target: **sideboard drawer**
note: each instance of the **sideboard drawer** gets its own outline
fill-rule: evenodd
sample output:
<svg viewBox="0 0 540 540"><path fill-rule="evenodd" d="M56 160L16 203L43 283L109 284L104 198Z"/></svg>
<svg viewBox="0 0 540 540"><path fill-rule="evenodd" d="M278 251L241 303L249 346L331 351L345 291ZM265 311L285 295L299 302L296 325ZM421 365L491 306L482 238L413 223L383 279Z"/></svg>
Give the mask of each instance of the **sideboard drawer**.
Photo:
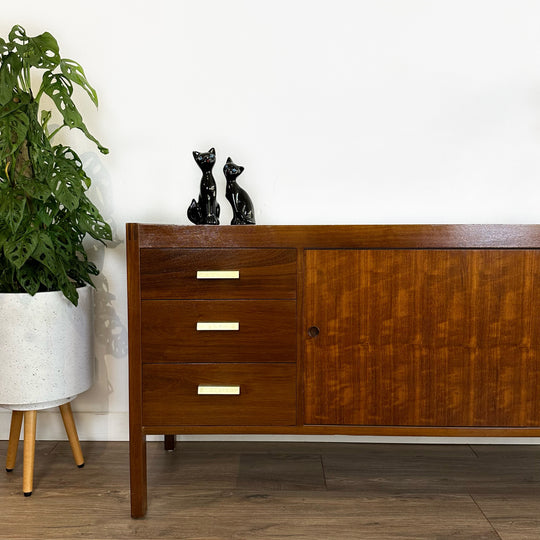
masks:
<svg viewBox="0 0 540 540"><path fill-rule="evenodd" d="M188 299L210 299L273 298L294 299L296 295L296 249L140 249L141 295L142 299L161 299L165 298Z"/></svg>
<svg viewBox="0 0 540 540"><path fill-rule="evenodd" d="M147 426L188 425L210 426L215 425L251 425L255 426L274 425L296 425L296 366L292 364L148 364L143 366L143 400L142 423Z"/></svg>
<svg viewBox="0 0 540 540"><path fill-rule="evenodd" d="M187 363L204 362L296 362L296 302L291 300L146 300L141 302L141 343L143 363L183 362Z"/></svg>

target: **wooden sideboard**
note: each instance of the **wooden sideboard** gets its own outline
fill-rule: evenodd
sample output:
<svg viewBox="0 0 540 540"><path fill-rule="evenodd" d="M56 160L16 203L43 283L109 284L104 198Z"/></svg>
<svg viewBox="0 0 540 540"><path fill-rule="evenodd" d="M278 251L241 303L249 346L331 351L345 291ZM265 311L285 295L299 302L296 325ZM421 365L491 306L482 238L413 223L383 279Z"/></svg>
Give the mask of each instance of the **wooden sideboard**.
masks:
<svg viewBox="0 0 540 540"><path fill-rule="evenodd" d="M140 517L146 513L146 435L192 433L401 435L432 436L540 436L540 225L187 226L127 224L130 392L130 445L132 517Z"/></svg>

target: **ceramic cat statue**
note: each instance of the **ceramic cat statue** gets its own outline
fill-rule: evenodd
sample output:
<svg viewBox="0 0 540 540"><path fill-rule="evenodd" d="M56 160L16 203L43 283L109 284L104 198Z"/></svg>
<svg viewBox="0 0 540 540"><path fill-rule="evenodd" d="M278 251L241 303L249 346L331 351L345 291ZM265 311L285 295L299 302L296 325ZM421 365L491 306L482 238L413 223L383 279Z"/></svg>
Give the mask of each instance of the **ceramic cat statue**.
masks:
<svg viewBox="0 0 540 540"><path fill-rule="evenodd" d="M244 167L236 165L229 156L223 170L227 182L226 191L226 197L233 209L233 218L230 225L255 225L254 206L247 192L237 184L237 177L243 172Z"/></svg>
<svg viewBox="0 0 540 540"><path fill-rule="evenodd" d="M195 224L199 225L203 224L214 225L219 225L220 206L217 202L217 192L216 183L212 173L212 169L215 163L216 158L215 149L211 148L208 152L201 152L193 151L193 157L203 173L200 184L200 192L198 202L193 199L187 211L188 219Z"/></svg>

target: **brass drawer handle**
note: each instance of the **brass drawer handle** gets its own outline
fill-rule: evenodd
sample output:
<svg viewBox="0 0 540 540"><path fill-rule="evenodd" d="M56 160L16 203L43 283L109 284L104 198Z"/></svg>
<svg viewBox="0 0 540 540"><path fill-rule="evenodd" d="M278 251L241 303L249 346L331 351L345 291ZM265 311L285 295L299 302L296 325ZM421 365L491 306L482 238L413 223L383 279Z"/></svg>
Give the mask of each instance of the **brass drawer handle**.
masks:
<svg viewBox="0 0 540 540"><path fill-rule="evenodd" d="M209 385L198 385L198 395L240 395L240 386L231 386Z"/></svg>
<svg viewBox="0 0 540 540"><path fill-rule="evenodd" d="M196 327L197 331L239 331L239 322L198 322Z"/></svg>
<svg viewBox="0 0 540 540"><path fill-rule="evenodd" d="M226 270L224 271L197 271L197 279L239 279L240 275L239 271L235 270Z"/></svg>

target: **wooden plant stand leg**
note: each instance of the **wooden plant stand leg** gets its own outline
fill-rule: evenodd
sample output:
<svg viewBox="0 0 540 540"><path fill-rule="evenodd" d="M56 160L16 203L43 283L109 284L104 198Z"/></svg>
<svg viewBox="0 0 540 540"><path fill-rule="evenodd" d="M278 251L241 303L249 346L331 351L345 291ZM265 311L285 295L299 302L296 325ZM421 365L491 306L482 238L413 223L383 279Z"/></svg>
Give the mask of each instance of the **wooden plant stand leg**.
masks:
<svg viewBox="0 0 540 540"><path fill-rule="evenodd" d="M14 469L16 461L16 457L20 435L23 418L23 411L16 411L12 411L10 430L6 461L6 471L10 472Z"/></svg>
<svg viewBox="0 0 540 540"><path fill-rule="evenodd" d="M76 465L81 469L84 465L84 459L81 448L75 424L70 403L63 404L59 407L68 438Z"/></svg>
<svg viewBox="0 0 540 540"><path fill-rule="evenodd" d="M164 435L164 446L165 450L170 451L174 451L176 446L176 435Z"/></svg>
<svg viewBox="0 0 540 540"><path fill-rule="evenodd" d="M23 490L24 496L28 497L32 494L33 486L34 462L35 452L36 421L37 419L37 410L30 410L28 411L24 411L24 445L23 468Z"/></svg>

